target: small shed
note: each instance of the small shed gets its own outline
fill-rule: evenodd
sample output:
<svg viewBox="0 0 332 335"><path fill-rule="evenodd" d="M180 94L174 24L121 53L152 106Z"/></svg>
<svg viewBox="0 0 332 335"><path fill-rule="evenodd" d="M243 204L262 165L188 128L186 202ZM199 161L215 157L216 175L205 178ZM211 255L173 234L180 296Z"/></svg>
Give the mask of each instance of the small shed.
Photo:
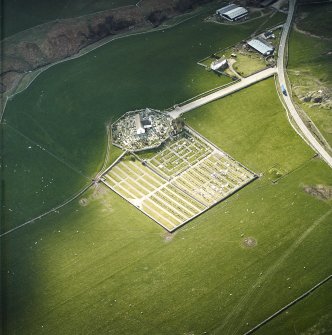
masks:
<svg viewBox="0 0 332 335"><path fill-rule="evenodd" d="M228 64L227 59L223 58L221 58L217 60L212 62L210 66L211 69L215 71L218 70L223 70L227 68L228 66Z"/></svg>

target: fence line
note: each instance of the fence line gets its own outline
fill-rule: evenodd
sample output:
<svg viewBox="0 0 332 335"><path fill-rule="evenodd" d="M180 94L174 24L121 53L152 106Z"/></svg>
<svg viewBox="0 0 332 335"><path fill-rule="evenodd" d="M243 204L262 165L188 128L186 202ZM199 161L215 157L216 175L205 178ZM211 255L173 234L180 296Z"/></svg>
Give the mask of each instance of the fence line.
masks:
<svg viewBox="0 0 332 335"><path fill-rule="evenodd" d="M261 322L251 329L242 335L249 335L256 331L257 330L262 326L267 323L274 318L279 315L287 309L295 304L299 301L303 299L332 278L332 275L330 275L324 279L308 290L297 298L292 301L283 307Z"/></svg>
<svg viewBox="0 0 332 335"><path fill-rule="evenodd" d="M69 203L76 199L92 186L95 183L91 182L80 191L67 200L63 203L38 216L34 218L29 220L24 223L9 230L5 232L0 235L0 238L21 228L37 220L42 218L47 215L53 212L55 212Z"/></svg>
<svg viewBox="0 0 332 335"><path fill-rule="evenodd" d="M221 86L216 87L204 92L199 94L184 101L174 105L173 107L170 107L164 110L164 112L169 112L174 110L174 107L180 107L197 99L205 96L215 92L219 91L219 90L235 84L236 83L240 81L240 79L238 79L236 80Z"/></svg>

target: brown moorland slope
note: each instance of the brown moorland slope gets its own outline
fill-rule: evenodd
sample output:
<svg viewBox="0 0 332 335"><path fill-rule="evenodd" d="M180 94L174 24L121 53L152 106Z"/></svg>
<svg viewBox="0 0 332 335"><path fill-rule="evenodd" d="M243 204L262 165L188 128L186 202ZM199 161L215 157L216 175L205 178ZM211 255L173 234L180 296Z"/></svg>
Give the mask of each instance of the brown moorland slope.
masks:
<svg viewBox="0 0 332 335"><path fill-rule="evenodd" d="M2 54L2 63L0 77L0 92L3 93L9 92L14 89L21 79L26 73L69 57L74 55L84 48L107 37L141 29L152 29L171 17L185 13L204 3L209 2L213 0L142 0L139 5L122 7L80 17L62 20L56 20L27 30L10 37L1 42Z"/></svg>

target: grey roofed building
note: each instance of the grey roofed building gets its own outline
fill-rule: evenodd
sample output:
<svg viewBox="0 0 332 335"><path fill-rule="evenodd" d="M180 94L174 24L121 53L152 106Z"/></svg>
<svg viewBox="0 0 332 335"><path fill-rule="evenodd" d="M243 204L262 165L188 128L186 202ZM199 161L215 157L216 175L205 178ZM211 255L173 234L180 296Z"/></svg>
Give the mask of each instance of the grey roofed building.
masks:
<svg viewBox="0 0 332 335"><path fill-rule="evenodd" d="M230 4L226 6L221 8L216 11L216 14L221 16L223 14L229 11L238 7L238 6L234 4Z"/></svg>
<svg viewBox="0 0 332 335"><path fill-rule="evenodd" d="M248 11L246 8L242 7L237 7L235 8L230 10L222 14L222 17L226 19L231 21L235 21L240 19L248 15Z"/></svg>
<svg viewBox="0 0 332 335"><path fill-rule="evenodd" d="M254 49L260 53L265 56L271 55L274 51L274 47L258 39L253 39L249 41L248 40L247 44Z"/></svg>

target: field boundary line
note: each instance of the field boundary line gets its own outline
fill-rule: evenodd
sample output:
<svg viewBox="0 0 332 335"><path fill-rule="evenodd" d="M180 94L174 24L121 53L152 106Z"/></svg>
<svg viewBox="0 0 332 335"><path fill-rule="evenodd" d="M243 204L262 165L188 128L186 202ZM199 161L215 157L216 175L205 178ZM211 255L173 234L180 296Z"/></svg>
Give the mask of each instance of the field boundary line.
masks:
<svg viewBox="0 0 332 335"><path fill-rule="evenodd" d="M332 278L332 275L330 275L325 278L315 285L298 297L277 311L261 322L251 329L242 335L249 335L253 333L261 327L282 313L289 308L294 305L301 300L302 300L309 295L314 291L327 282Z"/></svg>
<svg viewBox="0 0 332 335"><path fill-rule="evenodd" d="M188 17L179 20L179 21L169 25L162 25L157 28L147 27L143 28L139 31L120 34L116 36L111 35L100 40L85 47L81 49L75 54L69 57L60 60L53 63L48 64L42 67L33 70L33 72L37 72L33 78L21 89L17 91L18 86L13 90L12 94L8 93L3 95L4 102L2 108L0 111L0 124L2 122L5 112L8 99L13 99L16 95L21 93L27 89L41 74L50 68L61 63L79 58L107 44L118 40L124 38L136 36L162 31L167 29L171 29L187 21L196 17L201 14L202 10L198 12L194 13ZM20 83L21 83L25 76L20 79ZM185 16L185 14L180 16Z"/></svg>
<svg viewBox="0 0 332 335"><path fill-rule="evenodd" d="M271 277L275 272L285 261L299 246L316 227L320 224L332 213L332 209L330 209L318 218L294 241L291 244L276 260L270 267L268 267L264 274L257 279L251 286L247 291L245 295L241 298L231 312L227 316L223 322L219 327L214 330L213 334L216 334L218 331L225 330L231 318L238 318L241 311L244 307L246 303L250 300L256 299L261 296L262 292L261 290L253 299L252 296L258 288L269 280L271 280ZM239 322L237 329L232 328L231 330L228 328L229 333L232 329L234 335L236 333L241 325ZM248 310L241 315L242 319L246 317Z"/></svg>
<svg viewBox="0 0 332 335"><path fill-rule="evenodd" d="M29 220L24 223L5 232L1 234L0 233L0 238L13 232L31 223L33 223L37 220L41 219L51 213L57 211L74 200L76 199L90 188L94 183L95 182L90 182L89 184L82 189L77 193L72 196L63 203L53 208L34 218Z"/></svg>
<svg viewBox="0 0 332 335"><path fill-rule="evenodd" d="M110 127L107 123L106 128L107 144L105 156L102 168L101 167L101 171L104 171L106 169L110 154L110 150L112 143Z"/></svg>
<svg viewBox="0 0 332 335"><path fill-rule="evenodd" d="M102 171L97 174L101 177L105 174L114 166L129 152L125 151L114 161L114 162L103 171Z"/></svg>
<svg viewBox="0 0 332 335"><path fill-rule="evenodd" d="M50 151L46 148L30 138L19 130L7 123L3 124L8 127L21 136L38 147L41 151L46 153L67 167L78 174L87 179L89 180L91 179L87 176L83 174L83 172L77 169L73 166L67 162L62 158L57 156L57 155Z"/></svg>
<svg viewBox="0 0 332 335"><path fill-rule="evenodd" d="M120 197L131 205L137 208L137 206L136 206L126 198L117 191L104 180L101 180L103 184L104 184L115 193L120 196ZM160 222L155 219L142 209L140 209L140 211L163 228L167 231L171 233L174 230L171 230L165 226Z"/></svg>
<svg viewBox="0 0 332 335"><path fill-rule="evenodd" d="M186 100L178 103L173 106L168 108L163 111L169 113L175 109L173 108L180 107L196 100L199 98L205 97L206 96L212 93L214 93L222 89L226 88L235 84L241 81L239 78L235 80L220 86L218 86L209 90L203 92L193 97L189 98Z"/></svg>

